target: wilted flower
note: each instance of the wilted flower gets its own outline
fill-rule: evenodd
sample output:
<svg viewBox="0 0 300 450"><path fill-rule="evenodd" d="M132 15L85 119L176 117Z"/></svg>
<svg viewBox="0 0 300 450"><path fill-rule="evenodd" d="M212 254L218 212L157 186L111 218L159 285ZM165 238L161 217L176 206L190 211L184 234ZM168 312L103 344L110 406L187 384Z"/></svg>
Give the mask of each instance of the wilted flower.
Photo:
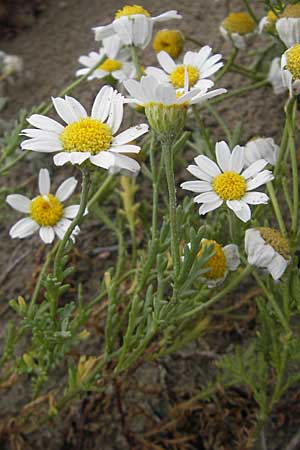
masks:
<svg viewBox="0 0 300 450"><path fill-rule="evenodd" d="M273 138L256 138L251 140L245 145L244 152L244 167L248 167L252 164L256 162L257 160L262 159L266 160L270 165L276 165L277 160L279 152L279 146L275 143Z"/></svg>
<svg viewBox="0 0 300 450"><path fill-rule="evenodd" d="M164 29L157 32L153 39L153 48L156 53L163 51L167 52L171 57L176 59L181 53L183 49L184 43L184 38L182 34L179 30L173 29Z"/></svg>
<svg viewBox="0 0 300 450"><path fill-rule="evenodd" d="M274 280L278 280L283 274L290 261L290 252L288 240L281 236L281 234L277 230L267 227L251 228L247 230L245 236L245 250L248 256L248 261L250 265L265 269L270 273Z"/></svg>
<svg viewBox="0 0 300 450"><path fill-rule="evenodd" d="M150 13L146 9L139 5L125 5L123 8L116 12L115 18L111 24L94 28L96 42L108 37L117 34L125 45L133 45L137 47L144 48L150 43L152 37L153 23L166 21L172 19L180 19L183 17L174 10L168 11L155 17L151 17Z"/></svg>
<svg viewBox="0 0 300 450"><path fill-rule="evenodd" d="M289 48L296 44L300 44L300 4L291 4L287 5L280 17L276 23L276 29L280 38L285 44Z"/></svg>
<svg viewBox="0 0 300 450"><path fill-rule="evenodd" d="M296 96L300 94L300 44L296 44L285 52L282 56L281 61L282 78L284 86L288 88L291 96Z"/></svg>
<svg viewBox="0 0 300 450"><path fill-rule="evenodd" d="M223 283L227 276L229 271L236 271L240 263L240 257L239 253L238 246L234 244L230 244L223 247L217 242L214 240L202 239L198 255L199 258L201 256L205 248L212 246L212 250L213 254L209 259L204 265L203 269L210 269L201 276L201 281L205 282L207 286L211 288Z"/></svg>
<svg viewBox="0 0 300 450"><path fill-rule="evenodd" d="M281 68L280 57L275 57L272 61L270 67L268 75L268 80L272 86L275 94L280 94L286 91L287 89L283 82L282 73Z"/></svg>
<svg viewBox="0 0 300 450"><path fill-rule="evenodd" d="M225 40L232 43L236 48L243 50L245 49L248 43L253 37L256 31L256 24L252 17L248 13L242 12L236 13L230 13L223 21L220 27L220 31Z"/></svg>

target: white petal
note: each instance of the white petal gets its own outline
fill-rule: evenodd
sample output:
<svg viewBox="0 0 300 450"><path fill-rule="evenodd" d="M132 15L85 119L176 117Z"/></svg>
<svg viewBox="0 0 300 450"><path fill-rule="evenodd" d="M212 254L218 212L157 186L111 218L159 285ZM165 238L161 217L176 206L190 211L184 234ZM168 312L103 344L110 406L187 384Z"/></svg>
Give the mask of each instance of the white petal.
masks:
<svg viewBox="0 0 300 450"><path fill-rule="evenodd" d="M206 181L186 181L188 182L184 182L180 185L182 189L188 190L194 192L205 192L212 191L212 187L211 184Z"/></svg>
<svg viewBox="0 0 300 450"><path fill-rule="evenodd" d="M147 101L147 97L145 96L141 86L141 83L135 80L126 80L123 84L126 89L131 96L135 99L142 103L148 102ZM155 86L156 84L156 79L152 77L154 80ZM143 77L142 76L142 81L143 79L147 77Z"/></svg>
<svg viewBox="0 0 300 450"><path fill-rule="evenodd" d="M122 95L118 93L114 98L112 102L110 111L109 116L107 121L107 125L111 128L112 132L112 134L115 134L118 130L119 129L122 122L123 116L123 97Z"/></svg>
<svg viewBox="0 0 300 450"><path fill-rule="evenodd" d="M55 237L54 229L52 227L48 226L46 227L41 227L39 231L40 238L42 239L44 243L49 244L51 244L53 241Z"/></svg>
<svg viewBox="0 0 300 450"><path fill-rule="evenodd" d="M180 19L183 17L175 10L170 10L157 16L152 18L153 21L156 22L162 22L167 20L176 19Z"/></svg>
<svg viewBox="0 0 300 450"><path fill-rule="evenodd" d="M109 149L110 152L123 153L134 153L136 154L140 152L141 149L142 148L136 145L123 144L125 145L111 146Z"/></svg>
<svg viewBox="0 0 300 450"><path fill-rule="evenodd" d="M148 75L152 76L162 83L167 83L169 80L169 76L161 69L154 67L149 67L145 69L145 73Z"/></svg>
<svg viewBox="0 0 300 450"><path fill-rule="evenodd" d="M113 36L115 32L114 33L113 25L111 24L103 26L101 26L92 28L95 34L95 39L96 41L100 41L108 37Z"/></svg>
<svg viewBox="0 0 300 450"><path fill-rule="evenodd" d="M64 165L65 163L69 162L72 164L76 164L80 165L91 156L89 152L62 152L57 154L56 154L53 159L55 165L60 166Z"/></svg>
<svg viewBox="0 0 300 450"><path fill-rule="evenodd" d="M75 190L78 183L78 181L73 177L69 177L71 178L66 179L58 188L55 194L55 195L59 201L63 202L69 198L73 193Z"/></svg>
<svg viewBox="0 0 300 450"><path fill-rule="evenodd" d="M206 173L212 177L214 177L220 174L221 172L217 164L207 157L203 155L199 155L194 159L196 163L202 171Z"/></svg>
<svg viewBox="0 0 300 450"><path fill-rule="evenodd" d="M71 107L78 118L85 118L87 117L87 113L85 109L75 98L68 96L66 96L65 99L68 105Z"/></svg>
<svg viewBox="0 0 300 450"><path fill-rule="evenodd" d="M236 172L239 174L242 170L244 165L244 148L238 145L233 149L231 156L229 164L230 169L228 170Z"/></svg>
<svg viewBox="0 0 300 450"><path fill-rule="evenodd" d="M201 180L202 180L206 181L210 183L211 182L213 177L212 177L208 174L195 165L189 165L187 168L188 171L193 175Z"/></svg>
<svg viewBox="0 0 300 450"><path fill-rule="evenodd" d="M55 109L58 115L68 124L78 121L80 117L76 114L73 108L69 105L65 99L58 97L56 98L52 97L52 101Z"/></svg>
<svg viewBox="0 0 300 450"><path fill-rule="evenodd" d="M243 171L241 175L246 179L248 179L258 174L268 163L263 159L259 159L252 164L245 170Z"/></svg>
<svg viewBox="0 0 300 450"><path fill-rule="evenodd" d="M275 256L272 260L268 265L267 268L274 280L277 280L281 278L281 277L285 271L288 264L288 261L279 254L275 252Z"/></svg>
<svg viewBox="0 0 300 450"><path fill-rule="evenodd" d="M50 191L51 183L49 172L47 169L40 169L39 174L39 191L42 196L44 195L48 195Z"/></svg>
<svg viewBox="0 0 300 450"><path fill-rule="evenodd" d="M30 210L31 200L24 196L19 194L11 194L6 197L6 202L13 208L18 211L25 213L29 213Z"/></svg>
<svg viewBox="0 0 300 450"><path fill-rule="evenodd" d="M18 238L22 239L28 237L34 233L38 228L39 230L39 225L34 221L30 218L24 218L20 220L10 229L9 233L11 238Z"/></svg>
<svg viewBox="0 0 300 450"><path fill-rule="evenodd" d="M110 86L103 86L97 95L95 99L92 107L91 116L92 118L97 119L103 122L107 119L110 110L113 93L114 89Z"/></svg>
<svg viewBox="0 0 300 450"><path fill-rule="evenodd" d="M219 199L221 200L215 201L217 202L207 203L203 204L199 209L199 214L202 215L206 214L206 213L216 209L222 205L223 201L223 200Z"/></svg>
<svg viewBox="0 0 300 450"><path fill-rule="evenodd" d="M136 139L140 136L144 134L149 131L149 126L146 124L140 124L129 128L121 133L117 136L113 138L113 140L112 145L116 145L114 146L126 144L131 141Z"/></svg>
<svg viewBox="0 0 300 450"><path fill-rule="evenodd" d="M248 205L244 201L240 200L228 200L226 203L229 208L235 213L238 218L244 222L246 222L250 220L251 216L251 211Z"/></svg>
<svg viewBox="0 0 300 450"><path fill-rule="evenodd" d="M266 194L259 192L248 192L243 196L242 200L249 204L257 205L258 204L267 204L269 200L269 198Z"/></svg>
<svg viewBox="0 0 300 450"><path fill-rule="evenodd" d="M194 202L197 203L209 203L216 202L220 200L220 198L215 192L211 191L209 192L205 192L200 194L194 198Z"/></svg>
<svg viewBox="0 0 300 450"><path fill-rule="evenodd" d="M91 163L95 165L103 168L110 171L112 173L118 173L122 169L124 169L134 173L137 173L140 169L139 164L134 160L124 155L113 153L107 151L105 152L101 152L97 155L90 158Z"/></svg>
<svg viewBox="0 0 300 450"><path fill-rule="evenodd" d="M51 140L48 138L44 140L43 140L39 138L34 138L23 141L20 145L22 149L30 150L35 151L41 152L50 153L62 150L62 145L59 139L55 139Z"/></svg>
<svg viewBox="0 0 300 450"><path fill-rule="evenodd" d="M274 177L271 171L265 170L256 175L252 180L249 181L248 179L247 184L247 191L253 190L254 189L274 179Z"/></svg>
<svg viewBox="0 0 300 450"><path fill-rule="evenodd" d="M176 68L176 65L174 61L168 53L164 51L162 51L157 54L157 58L161 66L165 71L165 72L170 73Z"/></svg>
<svg viewBox="0 0 300 450"><path fill-rule="evenodd" d="M176 93L175 89L171 86L166 84L158 84L155 91L156 92L157 100L161 103L166 104L164 105L174 104L176 101Z"/></svg>
<svg viewBox="0 0 300 450"><path fill-rule="evenodd" d="M219 88L203 94L204 93L201 93L195 96L191 102L191 104L201 104L211 98L215 97L219 95L225 94L227 91L227 90L223 88Z"/></svg>
<svg viewBox="0 0 300 450"><path fill-rule="evenodd" d="M223 249L227 262L227 266L230 271L235 271L238 267L240 263L240 256L238 246L234 244L230 244L223 247Z"/></svg>
<svg viewBox="0 0 300 450"><path fill-rule="evenodd" d="M73 219L75 218L77 214L80 207L80 205L72 205L65 208L64 207L63 216L64 218Z"/></svg>
<svg viewBox="0 0 300 450"><path fill-rule="evenodd" d="M64 218L63 218L55 225L54 230L58 237L62 240L66 232L72 223L71 220Z"/></svg>
<svg viewBox="0 0 300 450"><path fill-rule="evenodd" d="M216 156L218 164L224 173L225 172L230 170L230 163L231 153L229 148L226 142L225 141L221 141L216 143Z"/></svg>
<svg viewBox="0 0 300 450"><path fill-rule="evenodd" d="M34 114L27 118L27 122L31 125L43 130L54 132L60 134L64 129L63 125L60 124L56 121L50 118L43 115L38 114Z"/></svg>

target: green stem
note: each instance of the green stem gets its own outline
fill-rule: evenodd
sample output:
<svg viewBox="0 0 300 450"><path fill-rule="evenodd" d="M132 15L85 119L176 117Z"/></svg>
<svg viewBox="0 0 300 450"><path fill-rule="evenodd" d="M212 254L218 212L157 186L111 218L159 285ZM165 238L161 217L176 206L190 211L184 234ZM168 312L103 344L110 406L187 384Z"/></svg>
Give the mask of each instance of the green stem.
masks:
<svg viewBox="0 0 300 450"><path fill-rule="evenodd" d="M288 121L286 120L282 137L280 147L279 153L274 172L275 181L282 168L282 164L281 164L285 153L288 141Z"/></svg>
<svg viewBox="0 0 300 450"><path fill-rule="evenodd" d="M295 98L292 98L289 103L287 109L287 116L289 135L289 145L291 161L292 171L293 198L293 204L292 227L292 231L294 238L297 232L299 215L299 181L298 174L297 159L295 143L295 138L294 131L295 127L294 120L296 104Z"/></svg>
<svg viewBox="0 0 300 450"><path fill-rule="evenodd" d="M207 149L208 152L210 156L213 156L214 152L210 137L201 117L198 110L197 109L196 105L193 105L192 108L193 113L198 126L200 130L202 136L205 142Z"/></svg>
<svg viewBox="0 0 300 450"><path fill-rule="evenodd" d="M287 232L280 208L274 189L272 182L268 182L270 183L267 183L267 188L272 204L275 215L280 229L281 233L284 237L287 237Z"/></svg>
<svg viewBox="0 0 300 450"><path fill-rule="evenodd" d="M88 200L87 207L88 209L92 207L96 202L100 203L102 199L110 188L112 183L115 179L116 178L112 175L108 175L105 180L99 188L94 194L89 201Z"/></svg>
<svg viewBox="0 0 300 450"><path fill-rule="evenodd" d="M216 110L215 108L208 103L207 106L208 111L212 114L217 121L219 125L223 130L230 147L232 146L232 138L231 133L225 121L221 116Z"/></svg>
<svg viewBox="0 0 300 450"><path fill-rule="evenodd" d="M181 319L186 319L190 317L192 317L202 311L210 307L214 304L220 300L238 286L239 286L242 280L252 272L253 268L252 266L248 265L243 269L243 271L238 274L225 288L215 295L209 300L207 302L203 303L197 307L181 316Z"/></svg>
<svg viewBox="0 0 300 450"><path fill-rule="evenodd" d="M245 86L238 88L227 93L221 95L215 98L210 100L210 104L212 105L217 104L225 100L227 100L235 96L243 94L253 90L267 86L269 84L268 80L262 80L255 83Z"/></svg>
<svg viewBox="0 0 300 450"><path fill-rule="evenodd" d="M39 294L42 282L45 276L51 262L53 256L58 248L59 243L58 241L48 253L41 271L40 272L32 297L29 305L28 312L29 317L32 317L33 311L33 309Z"/></svg>
<svg viewBox="0 0 300 450"><path fill-rule="evenodd" d="M216 76L214 80L219 81L228 71L231 67L238 53L238 49L236 47L232 47L234 48L232 49L228 59L223 67Z"/></svg>
<svg viewBox="0 0 300 450"><path fill-rule="evenodd" d="M257 273L253 270L253 275L263 292L265 296L271 304L274 310L277 317L280 322L286 333L289 333L290 331L289 325L281 310L274 297L264 284Z"/></svg>
<svg viewBox="0 0 300 450"><path fill-rule="evenodd" d="M171 233L171 248L173 261L173 265L176 279L179 274L180 268L180 255L179 250L178 229L177 224L176 201L176 192L174 174L174 161L172 148L172 144L169 142L162 142L162 151L164 159L165 171L167 180L169 197L169 210Z"/></svg>
<svg viewBox="0 0 300 450"><path fill-rule="evenodd" d="M136 79L139 80L143 74L143 71L140 62L139 54L138 51L139 51L138 48L133 45L131 47L131 54L133 63L135 67L136 73Z"/></svg>
<svg viewBox="0 0 300 450"><path fill-rule="evenodd" d="M55 278L59 279L59 275L61 267L61 260L64 256L65 248L76 226L80 225L86 209L88 201L88 195L90 184L90 175L87 169L82 169L82 190L80 202L80 206L77 214L70 225L65 234L59 245L56 255L54 263L54 269L53 273Z"/></svg>
<svg viewBox="0 0 300 450"><path fill-rule="evenodd" d="M259 21L254 12L251 6L250 5L249 0L243 0L243 2L248 12L252 18L255 22L257 25L259 22Z"/></svg>
<svg viewBox="0 0 300 450"><path fill-rule="evenodd" d="M158 221L158 173L156 165L155 154L155 137L154 132L151 137L150 149L149 154L150 152L150 162L152 178L153 195L152 216L152 240L156 239L157 237Z"/></svg>

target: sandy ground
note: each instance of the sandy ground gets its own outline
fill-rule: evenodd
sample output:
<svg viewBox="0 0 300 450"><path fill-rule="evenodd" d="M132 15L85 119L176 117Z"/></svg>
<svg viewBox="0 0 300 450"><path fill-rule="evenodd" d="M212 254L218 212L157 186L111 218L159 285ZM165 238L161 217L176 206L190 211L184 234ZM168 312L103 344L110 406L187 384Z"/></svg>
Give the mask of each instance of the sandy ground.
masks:
<svg viewBox="0 0 300 450"><path fill-rule="evenodd" d="M120 386L109 386L105 394L87 395L70 409L61 422L21 438L22 447L13 447L11 438L6 436L0 446L4 450L26 449L35 450L101 450L152 449L245 450L255 413L255 404L248 392L236 390L218 393L213 400L195 410L176 415L176 425L167 427L163 436L154 430L160 424L175 419L170 413L171 408L198 391L213 365L214 355L222 351L231 343L240 342L244 328L248 334L253 312L250 306L237 330L236 323L228 321L226 331L222 331L221 343L215 342L211 348L207 342L197 343L184 352L172 356L158 364L142 368ZM1 114L2 119L12 120L22 107L28 109L58 94L61 89L73 81L78 57L96 48L91 30L93 26L111 22L114 11L123 6L124 2L117 0L48 0L44 11L32 26L11 39L2 39L0 46L4 51L22 56L25 64L24 75L17 84L8 88L9 105ZM226 14L226 1L188 0L174 1L149 0L139 2L154 14L170 9L178 9L185 19L179 24L182 31L228 55L230 49L221 39L218 32L218 25ZM244 125L244 140L254 136L267 135L279 139L282 120L281 106L284 100L261 90L223 105L220 109L232 127L236 121L243 119ZM41 246L35 239L26 244L8 241L6 238L11 219L9 217L1 226L0 253L0 274L6 273L8 267L22 254L22 263L11 273L3 278L1 306L6 321L7 317L6 301L18 290L30 288L33 282L27 279L32 268L39 265L42 254ZM28 399L27 379L24 384L3 395L1 416L14 412ZM74 95L88 107L101 85L96 81L76 88ZM27 167L16 171L8 181L12 186L16 176L19 183L25 182L32 173L34 164L31 160ZM224 78L222 85L230 90L246 83L240 77L231 75ZM183 438L190 435L196 435L186 446L173 446L172 439ZM156 58L150 47L145 54L144 64L154 63ZM218 139L225 138L211 119L212 130ZM242 10L242 1L231 1L231 9ZM144 436L147 442L132 440L131 432ZM277 431L279 438L283 432L277 425L277 416L271 433ZM80 250L85 250L88 244L84 238ZM122 410L118 401L120 394L124 403ZM270 449L281 449L275 441ZM146 445L149 441L153 447Z"/></svg>

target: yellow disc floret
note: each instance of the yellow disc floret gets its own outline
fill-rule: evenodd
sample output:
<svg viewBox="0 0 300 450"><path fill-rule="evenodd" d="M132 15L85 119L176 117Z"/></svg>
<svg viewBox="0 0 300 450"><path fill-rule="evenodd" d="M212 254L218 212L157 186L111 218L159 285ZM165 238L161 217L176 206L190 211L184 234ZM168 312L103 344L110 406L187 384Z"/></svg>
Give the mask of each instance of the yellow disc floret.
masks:
<svg viewBox="0 0 300 450"><path fill-rule="evenodd" d="M170 75L170 80L175 89L184 87L185 67L187 71L189 82L189 87L190 87L194 86L199 79L200 75L199 71L196 67L189 65L185 66L183 65L176 67Z"/></svg>
<svg viewBox="0 0 300 450"><path fill-rule="evenodd" d="M111 73L112 72L118 70L122 68L122 64L120 61L107 58L102 64L98 66L98 69L106 71Z"/></svg>
<svg viewBox="0 0 300 450"><path fill-rule="evenodd" d="M289 6L288 4L281 15L281 17L292 18L300 18L300 5L298 4L290 4Z"/></svg>
<svg viewBox="0 0 300 450"><path fill-rule="evenodd" d="M286 67L290 72L292 75L293 80L295 80L300 79L300 44L297 44L292 47L286 52L286 60L287 62Z"/></svg>
<svg viewBox="0 0 300 450"><path fill-rule="evenodd" d="M176 58L182 53L184 43L184 39L182 33L178 30L173 30L165 29L157 32L153 40L153 48L156 53L158 53L161 51L166 51L172 58Z"/></svg>
<svg viewBox="0 0 300 450"><path fill-rule="evenodd" d="M279 231L268 227L259 227L258 229L262 237L266 242L268 244L272 246L276 252L277 252L287 260L290 258L290 249L288 240L281 235Z"/></svg>
<svg viewBox="0 0 300 450"><path fill-rule="evenodd" d="M121 17L126 16L138 15L138 14L150 17L150 13L140 5L125 5L122 9L118 10L115 15L115 19L117 19Z"/></svg>
<svg viewBox="0 0 300 450"><path fill-rule="evenodd" d="M222 200L240 200L244 195L246 191L246 180L242 176L235 172L228 171L216 176L213 180L212 185L214 190L219 196Z"/></svg>
<svg viewBox="0 0 300 450"><path fill-rule="evenodd" d="M240 35L246 35L253 32L256 27L256 23L248 13L242 12L236 13L230 13L225 19L222 24L222 25L228 32L232 33L236 33Z"/></svg>
<svg viewBox="0 0 300 450"><path fill-rule="evenodd" d="M60 138L63 145L64 151L71 152L75 151L80 152L89 152L94 155L109 148L112 140L112 132L109 126L96 119L88 117L87 118L83 118L76 122L67 125L62 133L61 132Z"/></svg>
<svg viewBox="0 0 300 450"><path fill-rule="evenodd" d="M205 248L209 246L213 246L212 250L214 254L203 267L211 269L203 275L205 278L215 280L223 277L226 271L227 267L227 263L226 259L225 254L221 245L213 240L208 240L206 239L202 241L200 249L198 253L198 257L202 255Z"/></svg>
<svg viewBox="0 0 300 450"><path fill-rule="evenodd" d="M35 199L31 201L30 210L30 217L41 226L54 226L62 218L63 212L63 207L60 201L52 194L47 194L49 195L35 197Z"/></svg>

